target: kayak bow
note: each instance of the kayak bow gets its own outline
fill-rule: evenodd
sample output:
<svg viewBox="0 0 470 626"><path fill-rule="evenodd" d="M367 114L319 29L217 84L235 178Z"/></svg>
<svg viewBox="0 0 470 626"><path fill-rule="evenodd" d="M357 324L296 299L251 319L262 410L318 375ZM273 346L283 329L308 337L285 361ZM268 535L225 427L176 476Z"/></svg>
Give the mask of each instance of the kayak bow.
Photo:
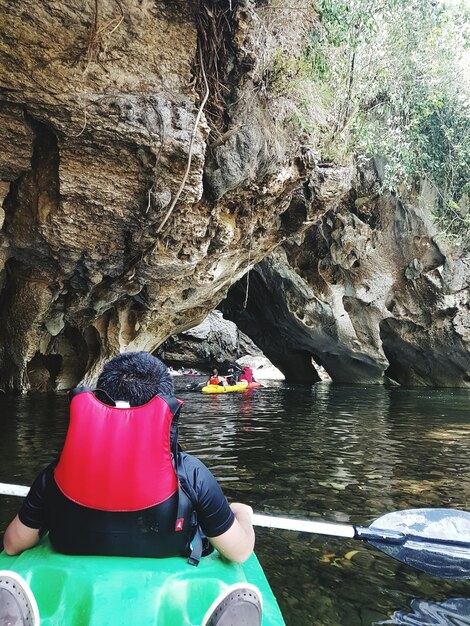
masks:
<svg viewBox="0 0 470 626"><path fill-rule="evenodd" d="M222 592L235 583L252 583L261 591L263 607L263 626L285 626L279 607L259 562L254 554L243 564L232 563L225 560L216 552L202 559L198 567L188 565L185 558L179 557L160 559L129 557L76 556L57 554L46 537L40 544L18 556L8 556L3 552L0 556L0 570L9 570L21 575L29 584L38 604L42 626L102 626L106 624L131 624L177 626L199 626L207 610Z"/></svg>

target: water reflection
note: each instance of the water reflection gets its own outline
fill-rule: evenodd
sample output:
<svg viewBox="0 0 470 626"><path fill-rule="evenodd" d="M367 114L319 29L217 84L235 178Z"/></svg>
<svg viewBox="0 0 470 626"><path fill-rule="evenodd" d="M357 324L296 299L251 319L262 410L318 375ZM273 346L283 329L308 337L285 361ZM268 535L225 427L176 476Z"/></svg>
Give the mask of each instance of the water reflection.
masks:
<svg viewBox="0 0 470 626"><path fill-rule="evenodd" d="M408 390L379 387L335 386L323 383L310 387L274 383L268 388L238 393L208 395L184 389L186 381L177 379L178 394L185 402L179 425L182 448L204 460L217 476L229 498L248 502L259 512L351 523L364 526L387 512L406 508L437 507L470 509L470 477L469 470L470 436L469 393L464 390ZM470 596L469 582L445 581L417 572L358 541L263 529L257 529L257 553L283 609L288 626L369 626L410 613L410 601L445 604L448 599ZM0 395L0 482L28 483L62 446L67 420L66 398L10 398ZM18 501L0 496L0 529L17 509Z"/></svg>
<svg viewBox="0 0 470 626"><path fill-rule="evenodd" d="M376 622L374 626L384 625L411 626L470 626L470 600L466 599L458 598L445 601L441 603L418 600L412 600L411 605L412 613L407 613L402 611L398 611L394 613L391 619L386 621Z"/></svg>

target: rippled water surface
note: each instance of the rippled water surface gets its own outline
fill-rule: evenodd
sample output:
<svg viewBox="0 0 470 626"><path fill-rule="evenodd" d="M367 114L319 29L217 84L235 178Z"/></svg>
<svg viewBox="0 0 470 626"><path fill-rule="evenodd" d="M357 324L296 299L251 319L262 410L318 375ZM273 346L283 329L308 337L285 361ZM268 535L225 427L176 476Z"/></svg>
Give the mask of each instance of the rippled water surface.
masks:
<svg viewBox="0 0 470 626"><path fill-rule="evenodd" d="M185 450L200 457L212 469L230 499L250 503L257 512L364 525L388 512L405 508L434 507L470 509L470 393L458 390L405 390L398 388L335 386L323 382L313 387L291 386L273 381L267 388L240 393L207 395L185 389L188 378L176 378L177 395L185 401L180 424L180 441ZM381 624L470 625L470 582L444 581L416 571L358 541L316 536L286 531L258 529L256 551L281 606L288 626L369 626ZM67 424L67 403L65 397L9 397L0 395L1 436L0 445L0 482L27 484L61 448ZM0 496L0 527L1 531L18 508L18 499Z"/></svg>

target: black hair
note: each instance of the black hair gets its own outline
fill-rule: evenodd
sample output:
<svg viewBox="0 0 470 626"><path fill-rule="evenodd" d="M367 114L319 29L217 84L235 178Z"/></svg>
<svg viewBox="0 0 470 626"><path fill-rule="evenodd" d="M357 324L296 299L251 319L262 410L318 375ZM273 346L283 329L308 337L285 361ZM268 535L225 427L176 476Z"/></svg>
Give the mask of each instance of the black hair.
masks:
<svg viewBox="0 0 470 626"><path fill-rule="evenodd" d="M131 406L140 406L150 401L155 395L174 396L174 387L172 378L163 362L146 352L125 352L114 357L104 365L97 382L97 388L103 391L115 401L120 400L129 402Z"/></svg>

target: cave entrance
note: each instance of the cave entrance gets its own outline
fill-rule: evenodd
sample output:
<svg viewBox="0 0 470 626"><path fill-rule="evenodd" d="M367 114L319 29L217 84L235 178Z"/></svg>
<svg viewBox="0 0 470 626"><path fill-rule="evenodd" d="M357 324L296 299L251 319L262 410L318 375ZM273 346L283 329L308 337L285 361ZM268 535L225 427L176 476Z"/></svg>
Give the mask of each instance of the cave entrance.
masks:
<svg viewBox="0 0 470 626"><path fill-rule="evenodd" d="M59 355L44 355L37 352L27 365L27 374L30 386L30 390L34 392L50 392L55 390L56 384L56 379L60 372L62 367L62 357Z"/></svg>

